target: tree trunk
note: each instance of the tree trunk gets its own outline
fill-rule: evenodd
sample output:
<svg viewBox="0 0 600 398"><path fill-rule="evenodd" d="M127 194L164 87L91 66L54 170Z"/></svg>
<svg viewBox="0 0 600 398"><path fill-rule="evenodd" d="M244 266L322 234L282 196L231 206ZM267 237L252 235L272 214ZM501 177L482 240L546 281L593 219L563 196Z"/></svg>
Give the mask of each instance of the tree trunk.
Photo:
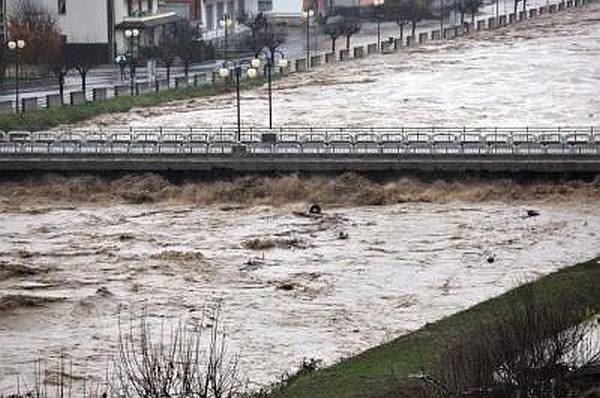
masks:
<svg viewBox="0 0 600 398"><path fill-rule="evenodd" d="M330 51L335 52L336 50L336 43L337 37L333 37L331 38L332 42L332 50Z"/></svg>
<svg viewBox="0 0 600 398"><path fill-rule="evenodd" d="M461 25L464 25L465 13L464 9L461 9Z"/></svg>
<svg viewBox="0 0 600 398"><path fill-rule="evenodd" d="M518 11L518 4L519 0L515 0L514 3L514 14L517 15Z"/></svg>
<svg viewBox="0 0 600 398"><path fill-rule="evenodd" d="M474 10L472 10L471 20L472 26L473 24L473 29L475 29L475 15L476 11Z"/></svg>
<svg viewBox="0 0 600 398"><path fill-rule="evenodd" d="M350 37L352 36L346 36L346 49L350 50L348 49L350 49Z"/></svg>
<svg viewBox="0 0 600 398"><path fill-rule="evenodd" d="M402 43L403 37L403 27L404 23L403 21L400 25L400 39Z"/></svg>
<svg viewBox="0 0 600 398"><path fill-rule="evenodd" d="M413 40L414 40L416 32L416 28L417 22L418 21L414 20L412 22L412 31L411 35L413 36Z"/></svg>
<svg viewBox="0 0 600 398"><path fill-rule="evenodd" d="M169 62L168 64L166 64L167 82L167 86L170 87L171 74L170 71L171 66Z"/></svg>
<svg viewBox="0 0 600 398"><path fill-rule="evenodd" d="M525 14L526 10L526 6L527 0L522 0L523 2L523 11Z"/></svg>
<svg viewBox="0 0 600 398"><path fill-rule="evenodd" d="M184 64L184 73L186 81L189 79L189 71L190 63L189 61L185 61Z"/></svg>

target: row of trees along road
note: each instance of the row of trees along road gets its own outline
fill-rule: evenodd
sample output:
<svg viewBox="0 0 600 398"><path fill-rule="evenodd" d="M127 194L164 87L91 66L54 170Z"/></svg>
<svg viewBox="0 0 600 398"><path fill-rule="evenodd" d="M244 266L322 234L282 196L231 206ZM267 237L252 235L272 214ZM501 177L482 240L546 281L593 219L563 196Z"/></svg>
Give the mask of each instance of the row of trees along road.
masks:
<svg viewBox="0 0 600 398"><path fill-rule="evenodd" d="M10 37L25 40L26 46L19 54L20 61L27 65L41 67L57 78L61 99L64 95L65 76L73 69L80 74L82 91L86 91L87 76L90 70L99 65L107 63L106 55L98 45L90 44L76 44L66 43L56 19L34 0L21 0L8 18L8 32ZM214 50L212 46L198 39L199 35L196 29L187 22L183 22L173 26L165 32L158 45L140 48L138 62L144 61L146 58L159 60L166 69L169 80L172 66L177 59L181 61L187 78L191 63L202 61L214 57ZM8 65L10 55L2 45L2 66Z"/></svg>
<svg viewBox="0 0 600 398"><path fill-rule="evenodd" d="M382 22L396 22L399 28L399 39L404 39L404 26L411 26L411 36L415 36L418 23L422 20L440 18L440 16L433 15L432 10L431 0L386 0L383 4L357 10L353 8L337 8L332 15L319 17L318 21L322 28L322 32L331 40L331 50L335 52L338 38L346 37L346 48L350 49L350 38L361 30L362 20L378 20ZM454 11L460 13L462 25L465 21L465 14L471 14L471 23L475 24L475 17L483 4L483 0L459 0L450 5L443 6L445 14ZM525 0L514 0L515 13L519 2L523 2L523 9L525 9Z"/></svg>

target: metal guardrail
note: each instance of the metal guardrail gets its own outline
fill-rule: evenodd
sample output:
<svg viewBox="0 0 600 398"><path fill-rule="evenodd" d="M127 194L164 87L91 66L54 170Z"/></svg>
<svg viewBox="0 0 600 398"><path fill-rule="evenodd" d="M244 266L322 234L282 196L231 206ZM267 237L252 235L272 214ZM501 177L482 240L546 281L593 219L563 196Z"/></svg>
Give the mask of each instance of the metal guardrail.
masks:
<svg viewBox="0 0 600 398"><path fill-rule="evenodd" d="M439 155L545 155L600 156L600 131L597 127L483 128L411 127L375 127L371 128L345 127L336 128L286 127L270 130L266 128L244 128L237 142L235 127L160 127L146 126L134 127L124 126L107 129L77 129L62 131L44 131L36 132L20 131L0 132L0 157L63 156L89 157L108 156L136 156L243 155L269 156L294 155L314 156L323 155L398 155L402 154Z"/></svg>

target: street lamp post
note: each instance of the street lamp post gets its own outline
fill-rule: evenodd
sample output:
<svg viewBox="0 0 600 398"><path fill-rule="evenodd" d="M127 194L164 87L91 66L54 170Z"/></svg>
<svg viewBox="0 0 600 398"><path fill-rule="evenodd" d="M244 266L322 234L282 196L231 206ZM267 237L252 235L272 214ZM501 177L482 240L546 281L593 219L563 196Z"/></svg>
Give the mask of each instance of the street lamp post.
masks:
<svg viewBox="0 0 600 398"><path fill-rule="evenodd" d="M26 41L19 39L17 40L12 40L7 43L8 49L15 52L15 94L16 98L15 107L16 113L19 113L19 55L19 51L26 47Z"/></svg>
<svg viewBox="0 0 600 398"><path fill-rule="evenodd" d="M263 49L262 55L267 59L267 63L266 67L267 71L268 89L268 96L269 118L269 129L272 129L272 122L273 118L272 111L272 70L275 65L275 57L279 54L281 58L278 60L277 65L280 68L285 69L288 65L288 61L282 51L278 50L275 50L269 54L264 52ZM257 55L251 62L252 67L258 70L258 68L260 65L260 61Z"/></svg>
<svg viewBox="0 0 600 398"><path fill-rule="evenodd" d="M306 60L307 68L311 68L310 57L310 18L314 15L314 11L310 8L305 10L302 13L302 17L305 18L306 22Z"/></svg>
<svg viewBox="0 0 600 398"><path fill-rule="evenodd" d="M135 76L136 72L135 61L136 63L135 55L134 40L140 36L140 30L133 28L135 29L129 29L125 30L125 37L129 40L130 54L131 54L130 59L130 80L131 80L130 84L131 96L135 95Z"/></svg>
<svg viewBox="0 0 600 398"><path fill-rule="evenodd" d="M240 80L244 64L249 66L246 72L247 76L252 79L258 77L258 70L254 67L256 59L251 60L253 61L243 60L239 60L237 63L232 61L225 60L222 65L222 66L218 71L220 77L224 79L229 78L230 72L228 65L232 66L234 70L236 81L236 97L237 119L237 138L238 144L241 140L241 120L240 97Z"/></svg>
<svg viewBox="0 0 600 398"><path fill-rule="evenodd" d="M384 5L384 0L376 0L374 1L375 11L375 16L377 20L377 44L378 52L381 52L381 23L383 16L382 9L383 3Z"/></svg>
<svg viewBox="0 0 600 398"><path fill-rule="evenodd" d="M228 14L224 14L219 21L219 24L224 30L225 35L224 36L225 41L224 46L223 57L226 61L227 60L228 52L228 39L229 27L233 24L233 20L232 19Z"/></svg>

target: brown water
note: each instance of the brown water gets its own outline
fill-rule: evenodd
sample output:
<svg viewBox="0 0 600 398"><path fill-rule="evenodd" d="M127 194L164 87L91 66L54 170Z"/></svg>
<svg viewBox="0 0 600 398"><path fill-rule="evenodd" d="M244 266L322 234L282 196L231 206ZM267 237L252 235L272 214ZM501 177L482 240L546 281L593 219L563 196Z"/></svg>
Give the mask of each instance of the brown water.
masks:
<svg viewBox="0 0 600 398"><path fill-rule="evenodd" d="M519 283L599 254L600 215L596 185L583 183L518 185L507 182L425 183L408 179L376 184L348 174L328 181L324 177L305 181L294 177L173 185L156 176L130 177L110 182L88 178L49 179L44 183L0 184L0 357L0 392L15 384L18 372L29 373L36 358L56 358L62 350L73 359L74 376L102 375L115 349L119 313L124 317L146 310L153 324L169 325L181 318L199 318L203 307L222 300L224 322L234 351L241 352L244 374L257 383L272 381L281 373L294 368L305 357L321 358L327 363L382 342L505 291ZM293 200L317 195L340 207L325 206L325 216L312 218L295 213L305 207ZM356 206L372 195L380 197L379 190L391 192L382 206ZM156 203L126 204L139 195L137 186L144 186L144 198ZM527 208L540 210L539 217L526 217ZM296 188L285 191L290 178ZM349 239L339 239L341 231L347 234Z"/></svg>

